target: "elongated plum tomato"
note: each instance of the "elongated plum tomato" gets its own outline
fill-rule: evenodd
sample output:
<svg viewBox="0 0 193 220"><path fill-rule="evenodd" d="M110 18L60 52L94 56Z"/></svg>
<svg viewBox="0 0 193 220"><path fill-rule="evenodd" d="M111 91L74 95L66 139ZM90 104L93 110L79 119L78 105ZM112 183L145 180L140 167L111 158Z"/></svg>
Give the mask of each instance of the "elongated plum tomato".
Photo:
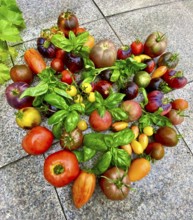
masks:
<svg viewBox="0 0 193 220"><path fill-rule="evenodd" d="M32 106L32 103L34 99L33 97L28 96L20 99L20 96L28 87L29 89L29 85L27 83L23 82L15 82L9 85L8 85L5 91L6 101L7 99L8 104L12 107L16 109L20 109L25 107L29 107Z"/></svg>
<svg viewBox="0 0 193 220"><path fill-rule="evenodd" d="M121 200L125 199L128 195L130 188L130 181L128 175L125 175L125 171L117 167L113 167L109 169L104 173L103 173L99 181L100 186L103 192L108 199L113 200Z"/></svg>
<svg viewBox="0 0 193 220"><path fill-rule="evenodd" d="M61 150L50 155L45 159L44 164L44 176L47 181L51 184L56 187L61 187L65 186L75 180L79 174L80 170L77 158L76 158L75 154L69 151L65 150Z"/></svg>
<svg viewBox="0 0 193 220"><path fill-rule="evenodd" d="M95 110L90 114L89 118L89 122L93 130L100 132L98 131L104 131L109 129L112 123L112 118L111 114L107 111L105 113L103 117L100 116L97 110Z"/></svg>
<svg viewBox="0 0 193 220"><path fill-rule="evenodd" d="M94 46L91 50L90 55L89 55L91 60L92 60L97 68L108 67L112 66L115 62L117 57L117 51L115 46L113 42L109 40L102 40L95 44Z"/></svg>
<svg viewBox="0 0 193 220"><path fill-rule="evenodd" d="M51 131L48 129L44 127L40 126L36 126L29 131L23 139L22 142L22 146L23 148L28 154L37 155L44 153L51 147L54 137Z"/></svg>

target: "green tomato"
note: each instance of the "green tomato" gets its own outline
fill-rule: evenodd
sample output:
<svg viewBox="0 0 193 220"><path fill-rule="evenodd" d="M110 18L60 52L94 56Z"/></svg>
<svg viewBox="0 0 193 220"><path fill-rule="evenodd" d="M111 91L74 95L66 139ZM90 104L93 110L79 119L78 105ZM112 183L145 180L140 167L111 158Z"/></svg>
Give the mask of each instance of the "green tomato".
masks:
<svg viewBox="0 0 193 220"><path fill-rule="evenodd" d="M133 79L134 82L140 87L146 88L149 84L151 80L151 76L145 71L140 71L136 73Z"/></svg>

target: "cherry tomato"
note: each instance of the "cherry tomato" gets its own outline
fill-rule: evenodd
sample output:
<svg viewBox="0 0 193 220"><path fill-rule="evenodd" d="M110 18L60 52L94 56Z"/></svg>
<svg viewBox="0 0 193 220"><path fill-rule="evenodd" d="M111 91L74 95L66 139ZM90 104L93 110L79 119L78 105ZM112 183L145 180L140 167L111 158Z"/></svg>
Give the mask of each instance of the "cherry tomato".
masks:
<svg viewBox="0 0 193 220"><path fill-rule="evenodd" d="M125 171L117 167L113 167L109 169L104 173L103 173L99 181L100 186L103 192L108 199L113 200L122 200L126 198L128 196L130 188L130 182L128 176L129 175L125 175Z"/></svg>
<svg viewBox="0 0 193 220"><path fill-rule="evenodd" d="M81 130L77 128L73 130L74 131L68 132L64 131L61 136L60 140L60 144L62 148L70 150L74 150L80 147L81 147L83 140L83 134Z"/></svg>
<svg viewBox="0 0 193 220"><path fill-rule="evenodd" d="M95 97L95 93L94 92L90 92L87 98L89 102L95 102L96 98Z"/></svg>
<svg viewBox="0 0 193 220"><path fill-rule="evenodd" d="M61 49L57 49L56 52L56 53L55 57L60 59L63 60L64 60L66 52L65 51Z"/></svg>
<svg viewBox="0 0 193 220"><path fill-rule="evenodd" d="M84 120L80 120L78 123L77 127L82 131L86 130L88 127L87 122Z"/></svg>
<svg viewBox="0 0 193 220"><path fill-rule="evenodd" d="M90 93L92 90L92 85L89 83L82 83L81 86L82 91L85 93Z"/></svg>
<svg viewBox="0 0 193 220"><path fill-rule="evenodd" d="M12 67L10 71L10 75L11 79L15 82L25 82L29 84L33 81L34 76L31 70L25 65L16 65Z"/></svg>
<svg viewBox="0 0 193 220"><path fill-rule="evenodd" d="M75 79L75 76L72 74L74 73L72 73L68 70L63 70L61 73L62 76L61 81L66 83L70 85L72 84Z"/></svg>
<svg viewBox="0 0 193 220"><path fill-rule="evenodd" d="M90 48L90 49L93 48L94 44L95 46L95 39L91 34L90 36L89 34L88 39L85 43L84 46L86 46Z"/></svg>
<svg viewBox="0 0 193 220"><path fill-rule="evenodd" d="M86 30L84 27L80 27L76 28L76 32L75 30L76 35L80 34L87 31Z"/></svg>
<svg viewBox="0 0 193 220"><path fill-rule="evenodd" d="M165 151L163 145L159 143L155 142L150 142L152 143L149 143L145 151L145 153L150 155L153 159L159 160L163 158L165 153Z"/></svg>
<svg viewBox="0 0 193 220"><path fill-rule="evenodd" d="M173 125L177 125L181 124L184 120L183 112L178 110L172 109L166 114L166 117L168 117L170 121Z"/></svg>
<svg viewBox="0 0 193 220"><path fill-rule="evenodd" d="M132 52L130 47L128 46L130 45L123 45L122 47L117 50L117 59L121 59L124 60L131 56Z"/></svg>
<svg viewBox="0 0 193 220"><path fill-rule="evenodd" d="M131 49L133 54L135 55L139 55L143 53L144 47L143 43L139 40L135 40L135 41L131 43Z"/></svg>
<svg viewBox="0 0 193 220"><path fill-rule="evenodd" d="M147 67L143 70L149 73L153 72L154 69L156 65L154 60L152 59L147 59L143 61L147 66L145 66Z"/></svg>
<svg viewBox="0 0 193 220"><path fill-rule="evenodd" d="M132 182L138 181L145 177L145 176L149 174L151 167L150 162L144 158L138 158L134 160L133 160L129 168L128 172L129 180Z"/></svg>
<svg viewBox="0 0 193 220"><path fill-rule="evenodd" d="M57 72L62 72L64 69L64 63L62 59L58 58L54 58L51 63L52 64L50 64L52 69L53 69Z"/></svg>
<svg viewBox="0 0 193 220"><path fill-rule="evenodd" d="M72 97L76 96L77 94L77 90L75 86L73 85L71 85L67 88L66 93Z"/></svg>
<svg viewBox="0 0 193 220"><path fill-rule="evenodd" d="M142 154L144 149L143 148L142 144L138 141L136 140L132 140L131 145L132 149L135 154Z"/></svg>
<svg viewBox="0 0 193 220"><path fill-rule="evenodd" d="M24 137L22 141L22 146L23 148L28 154L37 155L44 153L51 147L54 137L51 131L48 129L44 127L40 126L35 126L37 127L32 128Z"/></svg>
<svg viewBox="0 0 193 220"><path fill-rule="evenodd" d="M83 102L83 98L80 94L76 94L78 95L74 96L74 99L73 99L75 103L82 103Z"/></svg>
<svg viewBox="0 0 193 220"><path fill-rule="evenodd" d="M44 176L47 181L51 184L56 187L62 187L68 184L74 180L76 179L79 174L80 171L78 161L76 157L72 152L64 150L61 150L50 155L45 159L44 164Z"/></svg>
<svg viewBox="0 0 193 220"><path fill-rule="evenodd" d="M145 126L147 127L144 127L143 131L145 135L146 134L148 136L152 136L154 132L153 127L149 126Z"/></svg>
<svg viewBox="0 0 193 220"><path fill-rule="evenodd" d="M188 109L189 104L188 103L187 101L181 98L177 99L175 99L175 100L171 102L172 106L173 109L182 111Z"/></svg>

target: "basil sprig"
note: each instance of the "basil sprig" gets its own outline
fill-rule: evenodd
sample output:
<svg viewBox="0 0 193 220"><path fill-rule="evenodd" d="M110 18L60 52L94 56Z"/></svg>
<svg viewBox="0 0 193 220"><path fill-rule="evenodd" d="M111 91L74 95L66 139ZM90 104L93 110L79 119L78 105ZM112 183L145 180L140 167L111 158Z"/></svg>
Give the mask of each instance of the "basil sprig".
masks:
<svg viewBox="0 0 193 220"><path fill-rule="evenodd" d="M77 150L73 151L76 155L79 162L84 162L89 160L92 158L99 152L102 154L99 158L98 160L91 170L91 171L97 175L99 175L106 171L109 167L111 165L119 167L125 170L130 166L131 158L129 154L125 151L121 149L117 148L120 146L125 145L131 142L134 138L134 134L131 129L127 128L119 132L106 134L102 133L90 133L85 135L84 138L83 144L84 146L81 150Z"/></svg>

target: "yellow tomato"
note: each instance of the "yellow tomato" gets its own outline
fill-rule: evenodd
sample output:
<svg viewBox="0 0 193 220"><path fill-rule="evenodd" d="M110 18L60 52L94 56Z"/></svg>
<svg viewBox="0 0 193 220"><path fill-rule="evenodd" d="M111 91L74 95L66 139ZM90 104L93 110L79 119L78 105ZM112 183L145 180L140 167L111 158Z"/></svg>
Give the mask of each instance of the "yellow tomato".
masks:
<svg viewBox="0 0 193 220"><path fill-rule="evenodd" d="M152 136L154 132L153 127L149 126L147 126L143 129L143 133L147 135L148 136Z"/></svg>
<svg viewBox="0 0 193 220"><path fill-rule="evenodd" d="M94 92L90 92L87 98L89 102L95 102L96 98L95 100L95 93Z"/></svg>
<svg viewBox="0 0 193 220"><path fill-rule="evenodd" d="M81 83L81 88L84 93L90 93L92 91L92 87L90 83L83 83L82 85Z"/></svg>
<svg viewBox="0 0 193 220"><path fill-rule="evenodd" d="M84 120L80 120L78 123L77 127L81 130L83 131L87 129L88 127L87 122Z"/></svg>
<svg viewBox="0 0 193 220"><path fill-rule="evenodd" d="M76 96L77 94L77 90L75 86L73 85L71 85L67 88L66 93L72 97Z"/></svg>

